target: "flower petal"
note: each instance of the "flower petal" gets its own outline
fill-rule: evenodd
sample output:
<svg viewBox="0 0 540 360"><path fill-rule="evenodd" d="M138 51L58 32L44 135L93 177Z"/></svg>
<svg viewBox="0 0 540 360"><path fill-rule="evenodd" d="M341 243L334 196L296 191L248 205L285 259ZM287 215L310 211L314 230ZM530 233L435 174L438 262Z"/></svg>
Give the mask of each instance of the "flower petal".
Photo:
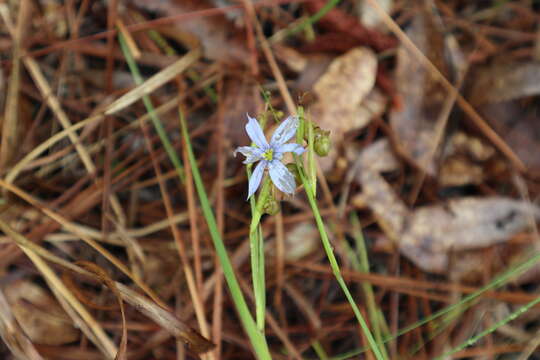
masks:
<svg viewBox="0 0 540 360"><path fill-rule="evenodd" d="M249 190L247 199L248 199L255 193L259 186L261 182L263 175L265 167L266 167L267 163L266 161L261 161L256 167L249 180Z"/></svg>
<svg viewBox="0 0 540 360"><path fill-rule="evenodd" d="M288 141L294 136L299 125L299 120L297 116L290 116L282 122L275 131L272 137L270 142L271 146L275 147L283 144Z"/></svg>
<svg viewBox="0 0 540 360"><path fill-rule="evenodd" d="M234 152L234 157L239 152L245 156L247 158L242 162L245 164L250 164L262 159L262 155L265 154L263 150L259 148L250 146L241 146L243 147L238 147Z"/></svg>
<svg viewBox="0 0 540 360"><path fill-rule="evenodd" d="M268 166L270 175L272 181L279 190L285 193L289 194L293 194L296 188L294 177L290 171L286 167L286 166L279 161L275 160L275 161L270 162Z"/></svg>
<svg viewBox="0 0 540 360"><path fill-rule="evenodd" d="M289 144L284 144L276 148L276 152L284 153L287 152L293 152L298 155L301 155L306 149L300 145L295 143L287 143Z"/></svg>
<svg viewBox="0 0 540 360"><path fill-rule="evenodd" d="M249 114L246 114L248 118L248 122L245 127L246 131L253 142L261 149L265 150L269 147L268 143L260 126L258 121L254 118L250 117Z"/></svg>

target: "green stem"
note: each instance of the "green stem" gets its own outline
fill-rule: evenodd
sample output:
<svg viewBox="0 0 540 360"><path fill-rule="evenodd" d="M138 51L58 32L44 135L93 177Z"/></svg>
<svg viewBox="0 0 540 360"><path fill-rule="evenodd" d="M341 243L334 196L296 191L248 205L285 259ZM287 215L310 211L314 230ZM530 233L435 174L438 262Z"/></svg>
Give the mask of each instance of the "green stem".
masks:
<svg viewBox="0 0 540 360"><path fill-rule="evenodd" d="M179 110L180 121L183 138L185 142L189 161L204 217L206 219L211 237L222 267L223 272L241 321L254 349L258 359L263 360L271 360L270 352L265 337L258 329L251 315L237 279L222 239L203 184L193 151L183 113Z"/></svg>
<svg viewBox="0 0 540 360"><path fill-rule="evenodd" d="M256 310L256 320L257 326L260 332L264 334L265 320L266 298L265 287L265 274L264 251L264 240L262 234L262 230L259 226L263 207L270 193L271 187L271 182L269 177L265 177L256 205L254 207L254 200L251 202L252 206L252 218L250 226L250 233L249 235L250 241L252 276Z"/></svg>
<svg viewBox="0 0 540 360"><path fill-rule="evenodd" d="M385 359L378 346L366 322L354 300L341 274L338 262L333 252L332 246L329 239L321 216L319 211L311 184L305 173L302 162L298 156L295 156L296 162L305 190L309 202L312 209L319 232L321 236L322 243L334 275L351 306L352 309L368 341L368 343L375 356L379 360Z"/></svg>

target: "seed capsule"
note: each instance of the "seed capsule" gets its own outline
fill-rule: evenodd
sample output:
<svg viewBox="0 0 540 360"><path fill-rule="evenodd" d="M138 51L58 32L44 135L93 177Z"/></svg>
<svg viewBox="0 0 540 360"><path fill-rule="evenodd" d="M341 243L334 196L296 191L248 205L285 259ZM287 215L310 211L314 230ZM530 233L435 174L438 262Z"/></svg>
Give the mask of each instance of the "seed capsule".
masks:
<svg viewBox="0 0 540 360"><path fill-rule="evenodd" d="M320 157L327 156L330 150L331 144L330 135L330 131L326 131L321 129L319 126L314 129L314 150Z"/></svg>
<svg viewBox="0 0 540 360"><path fill-rule="evenodd" d="M280 207L278 203L274 197L270 195L271 196L268 196L264 205L263 206L263 212L269 215L275 215L280 211Z"/></svg>

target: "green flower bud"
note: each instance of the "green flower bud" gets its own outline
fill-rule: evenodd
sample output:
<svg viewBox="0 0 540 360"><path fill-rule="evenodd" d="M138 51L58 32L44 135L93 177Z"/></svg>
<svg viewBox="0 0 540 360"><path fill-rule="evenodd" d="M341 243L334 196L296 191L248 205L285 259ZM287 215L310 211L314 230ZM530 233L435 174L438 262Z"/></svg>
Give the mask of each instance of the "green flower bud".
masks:
<svg viewBox="0 0 540 360"><path fill-rule="evenodd" d="M280 207L278 202L276 200L272 195L269 195L266 200L266 201L263 206L263 212L269 215L275 215L280 211Z"/></svg>
<svg viewBox="0 0 540 360"><path fill-rule="evenodd" d="M302 183L302 182L298 168L296 164L294 163L289 163L287 164L286 165L287 169L292 173L295 179L297 185Z"/></svg>
<svg viewBox="0 0 540 360"><path fill-rule="evenodd" d="M313 137L314 141L313 144L315 153L320 156L324 156L328 155L331 145L330 136L330 131L326 131L316 126L313 130ZM306 133L306 141L309 141Z"/></svg>
<svg viewBox="0 0 540 360"><path fill-rule="evenodd" d="M330 150L331 145L331 141L328 134L327 136L319 136L315 137L314 142L314 150L317 155L322 156L320 157L327 156Z"/></svg>

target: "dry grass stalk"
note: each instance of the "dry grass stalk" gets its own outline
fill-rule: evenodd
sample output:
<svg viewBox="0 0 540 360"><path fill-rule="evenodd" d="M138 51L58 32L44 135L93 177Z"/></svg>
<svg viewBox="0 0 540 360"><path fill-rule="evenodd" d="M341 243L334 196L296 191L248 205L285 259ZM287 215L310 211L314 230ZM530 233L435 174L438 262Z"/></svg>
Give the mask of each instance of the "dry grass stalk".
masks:
<svg viewBox="0 0 540 360"><path fill-rule="evenodd" d="M191 66L196 61L201 57L201 50L198 48L193 50L171 65L154 75L143 83L119 98L107 107L105 111L105 115L111 115L127 107L144 96L150 94L159 87L173 79Z"/></svg>

